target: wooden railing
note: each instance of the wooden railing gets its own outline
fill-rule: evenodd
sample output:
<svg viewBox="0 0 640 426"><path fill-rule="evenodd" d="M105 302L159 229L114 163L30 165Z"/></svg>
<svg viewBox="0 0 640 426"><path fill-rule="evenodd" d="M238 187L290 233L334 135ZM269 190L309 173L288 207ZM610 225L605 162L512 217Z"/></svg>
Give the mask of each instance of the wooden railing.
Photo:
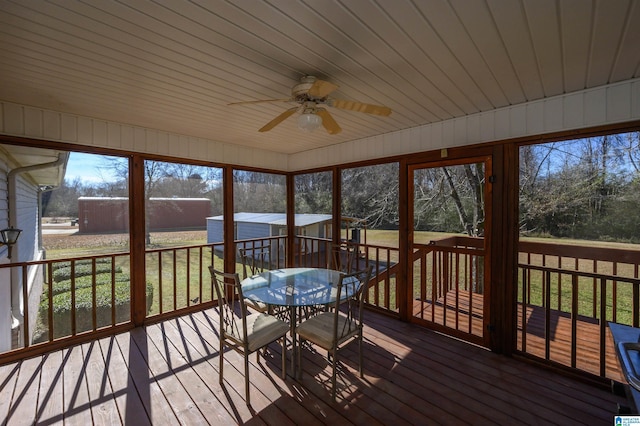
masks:
<svg viewBox="0 0 640 426"><path fill-rule="evenodd" d="M517 350L525 354L565 366L585 371L598 376L620 379L612 341L608 336L607 323L611 321L636 327L640 324L640 251L611 248L521 241L519 245L518 316L517 320L518 336Z"/></svg>
<svg viewBox="0 0 640 426"><path fill-rule="evenodd" d="M7 275L14 275L12 282L20 282L23 318L19 318L19 335L0 352L22 351L35 346L80 341L99 331L106 333L111 329L131 326L131 310L130 253L123 253L26 262L0 265ZM222 243L147 249L145 263L146 319L157 320L197 309L203 304L213 304L215 296L212 290L208 266L213 265L220 269L224 268ZM397 265L397 249L368 245L356 245L355 249L358 254L353 266L360 269L373 264L374 278L370 284L369 304L393 312L397 312L395 269ZM294 266L332 267L331 241L317 238L296 237L294 257ZM241 248L251 251L257 249L268 250L268 268L281 268L287 265L285 253L286 237L265 238L236 241L236 252ZM236 271L242 275L240 259L236 257Z"/></svg>
<svg viewBox="0 0 640 426"><path fill-rule="evenodd" d="M77 336L92 335L99 331L115 330L130 321L130 310L129 253L115 253L114 254L78 257L63 259L22 262L0 265L0 272L5 277L12 277L2 285L13 285L12 292L18 292L13 297L13 304L20 306L20 310L12 312L12 322L2 321L2 336L11 335L11 342L2 348L2 353L24 352L54 343L65 342L73 342Z"/></svg>
<svg viewBox="0 0 640 426"><path fill-rule="evenodd" d="M351 271L363 269L372 266L372 278L369 284L369 290L366 300L369 307L374 307L397 316L399 310L399 301L397 297L397 280L398 256L399 250L396 248L348 241L343 243L351 247L355 256L351 264ZM296 266L339 268L335 263L335 257L333 251L333 244L331 240L311 237L297 236L296 250L294 254L296 258Z"/></svg>
<svg viewBox="0 0 640 426"><path fill-rule="evenodd" d="M519 248L517 315L517 352L608 378L615 369L615 360L606 327L608 321L640 327L640 251L522 241ZM14 283L14 301L21 303L22 311L13 314L22 324L10 348L4 347L1 352L25 352L34 347L67 344L131 327L129 252L103 255L15 263L0 265L0 272ZM413 275L414 318L473 335L481 335L482 301L484 295L483 239L456 237L415 246ZM224 268L222 243L146 250L146 277L147 317L152 320L199 309L214 302L208 265ZM357 254L352 265L353 270L373 265L373 276L367 297L368 306L398 315L400 301L397 296L398 248L348 242ZM297 236L294 245L293 262L295 266L334 267L331 240ZM286 267L286 236L236 241L236 249L269 247L271 269ZM437 306L452 309L448 314L446 309L438 315ZM240 259L236 259L236 270L241 273Z"/></svg>
<svg viewBox="0 0 640 426"><path fill-rule="evenodd" d="M146 272L147 296L151 288L153 292L153 299L148 301L148 309L147 318L160 317L181 312L215 300L215 296L208 268L210 264L219 269L224 269L223 254L223 243L218 243L155 249L147 249L145 262Z"/></svg>
<svg viewBox="0 0 640 426"><path fill-rule="evenodd" d="M463 333L470 340L481 343L483 334L483 324L484 314L483 310L484 284L484 239L459 236L453 236L432 241L428 244L414 244L413 259L413 318L431 325L439 330L456 334Z"/></svg>
<svg viewBox="0 0 640 426"><path fill-rule="evenodd" d="M236 250L236 260L239 265L241 262L239 253L241 249L246 251L248 255L256 255L260 252L260 261L266 263L263 269L274 269L286 267L286 250L287 236L277 236L275 237L268 237L251 239L239 240L235 240ZM237 265L236 270L242 278L242 268Z"/></svg>

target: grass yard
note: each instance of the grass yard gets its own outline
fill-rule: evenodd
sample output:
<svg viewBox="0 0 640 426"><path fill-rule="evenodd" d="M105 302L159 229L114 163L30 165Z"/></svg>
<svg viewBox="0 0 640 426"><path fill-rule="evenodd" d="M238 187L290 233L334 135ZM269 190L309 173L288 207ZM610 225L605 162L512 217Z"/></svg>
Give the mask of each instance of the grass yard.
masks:
<svg viewBox="0 0 640 426"><path fill-rule="evenodd" d="M186 250L181 249L160 254L152 252L147 254L147 281L153 285L154 291L150 315L166 312L213 299L208 266L213 263L218 268L223 268L222 259L212 255L210 250L190 250L188 260ZM83 235L75 233L70 235L52 234L43 234L43 246L47 249L47 259L54 259L116 253L126 253L129 248L128 234ZM609 281L606 288L607 319L627 323L631 322L633 289L631 285ZM152 233L150 250L206 244L206 230L197 231L163 232ZM598 318L601 293L592 280L580 278L578 288L578 314ZM552 309L570 312L573 290L569 275L551 282ZM522 238L522 241L530 241L581 246L587 245L638 251L639 245L605 242L590 242L574 240L559 240L536 238ZM398 248L398 230L369 230L365 236L368 245ZM597 273L633 277L637 270L636 266L620 264L615 266L610 262L598 262ZM541 306L544 298L542 273L533 272L531 276L528 300L530 304ZM432 240L447 237L451 234L431 232L415 232L414 241L425 244ZM538 254L527 260L534 265L558 266L560 260L549 257L544 259ZM593 261L580 260L577 265L581 271L594 271ZM388 295L390 305L395 307L395 281L394 279ZM120 258L118 262L125 272L129 273L129 266L126 258ZM519 300L522 301L522 279L519 273ZM237 264L237 271L241 274L241 265ZM565 262L562 267L568 267Z"/></svg>

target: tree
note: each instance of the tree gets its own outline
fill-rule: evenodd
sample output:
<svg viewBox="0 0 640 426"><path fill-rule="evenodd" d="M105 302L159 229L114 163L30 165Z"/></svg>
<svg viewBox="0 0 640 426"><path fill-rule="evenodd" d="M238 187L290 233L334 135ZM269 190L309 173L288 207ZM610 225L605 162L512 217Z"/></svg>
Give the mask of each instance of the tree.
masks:
<svg viewBox="0 0 640 426"><path fill-rule="evenodd" d="M296 213L306 213L331 214L332 210L332 172L320 172L318 173L309 173L295 176L295 209Z"/></svg>
<svg viewBox="0 0 640 426"><path fill-rule="evenodd" d="M398 172L399 164L394 162L376 165L346 169L342 171L342 215L366 220L367 226L371 228L396 228L398 224L398 209L399 191Z"/></svg>
<svg viewBox="0 0 640 426"><path fill-rule="evenodd" d="M284 213L286 210L286 179L284 175L256 172L242 171L236 170L234 173L234 211L239 212L273 212Z"/></svg>
<svg viewBox="0 0 640 426"><path fill-rule="evenodd" d="M48 195L42 199L42 215L52 217L60 216L63 217L78 217L78 206L77 199L81 196L87 195L87 187L83 185L80 179L77 178L72 181L65 179L57 189L46 193Z"/></svg>

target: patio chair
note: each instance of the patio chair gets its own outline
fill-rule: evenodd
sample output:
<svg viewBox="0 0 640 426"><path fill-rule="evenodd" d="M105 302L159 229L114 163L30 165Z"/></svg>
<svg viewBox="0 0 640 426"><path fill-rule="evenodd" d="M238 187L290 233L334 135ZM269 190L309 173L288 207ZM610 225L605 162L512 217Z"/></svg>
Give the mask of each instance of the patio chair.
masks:
<svg viewBox="0 0 640 426"><path fill-rule="evenodd" d="M240 248L239 252L243 267L243 280L250 276L258 274L270 269L268 259L270 252L270 246L263 246L256 248ZM250 308L258 312L266 313L270 313L271 307L264 303L247 299L243 302Z"/></svg>
<svg viewBox="0 0 640 426"><path fill-rule="evenodd" d="M301 341L297 346L297 376L302 378L301 357L302 342L307 341L315 344L326 350L332 362L332 400L336 401L336 379L337 357L338 351L353 339L357 339L359 348L359 375L363 377L362 360L363 318L365 297L372 269L370 265L367 269L342 275L337 286L337 295L333 311L320 313L303 322L296 327L295 331ZM349 295L346 300L342 300L345 293Z"/></svg>
<svg viewBox="0 0 640 426"><path fill-rule="evenodd" d="M329 267L342 272L349 273L353 271L353 265L356 254L356 248L353 244L348 244L345 242L341 242L343 243L332 245L332 263Z"/></svg>
<svg viewBox="0 0 640 426"><path fill-rule="evenodd" d="M256 247L240 248L239 251L243 267L243 279L270 270L270 261L271 245ZM266 313L275 315L280 319L288 321L290 316L289 310L283 307L269 305L262 302L245 299L244 303L250 308L258 312Z"/></svg>
<svg viewBox="0 0 640 426"><path fill-rule="evenodd" d="M282 347L282 378L286 379L286 342L285 336L289 329L289 325L273 316L263 313L248 315L246 305L242 302L243 296L239 278L237 273L225 273L217 270L210 266L212 281L217 293L219 304L220 343L219 356L219 382L223 384L224 347L227 346L244 355L245 383L246 403L250 406L249 377L249 355L255 351L257 363L260 357L259 349L263 348L280 339Z"/></svg>

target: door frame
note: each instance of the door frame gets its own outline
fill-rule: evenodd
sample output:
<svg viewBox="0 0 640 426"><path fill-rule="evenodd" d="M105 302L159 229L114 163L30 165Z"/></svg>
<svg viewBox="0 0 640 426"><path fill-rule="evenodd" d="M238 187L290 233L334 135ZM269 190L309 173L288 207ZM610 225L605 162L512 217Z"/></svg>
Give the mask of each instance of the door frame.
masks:
<svg viewBox="0 0 640 426"><path fill-rule="evenodd" d="M495 180L493 160L493 154L483 154L485 155L463 156L452 158L428 159L419 159L406 163L406 179L407 194L406 213L407 223L406 290L406 317L410 321L485 347L491 348L492 344L491 296L494 292L492 288L492 236L493 184ZM414 246L414 172L419 169L436 168L447 166L456 166L475 163L483 163L485 176L484 189L484 227L483 250L484 283L483 301L482 336L471 334L439 324L415 318L413 314L413 299L414 295L413 282L413 259L412 255Z"/></svg>

